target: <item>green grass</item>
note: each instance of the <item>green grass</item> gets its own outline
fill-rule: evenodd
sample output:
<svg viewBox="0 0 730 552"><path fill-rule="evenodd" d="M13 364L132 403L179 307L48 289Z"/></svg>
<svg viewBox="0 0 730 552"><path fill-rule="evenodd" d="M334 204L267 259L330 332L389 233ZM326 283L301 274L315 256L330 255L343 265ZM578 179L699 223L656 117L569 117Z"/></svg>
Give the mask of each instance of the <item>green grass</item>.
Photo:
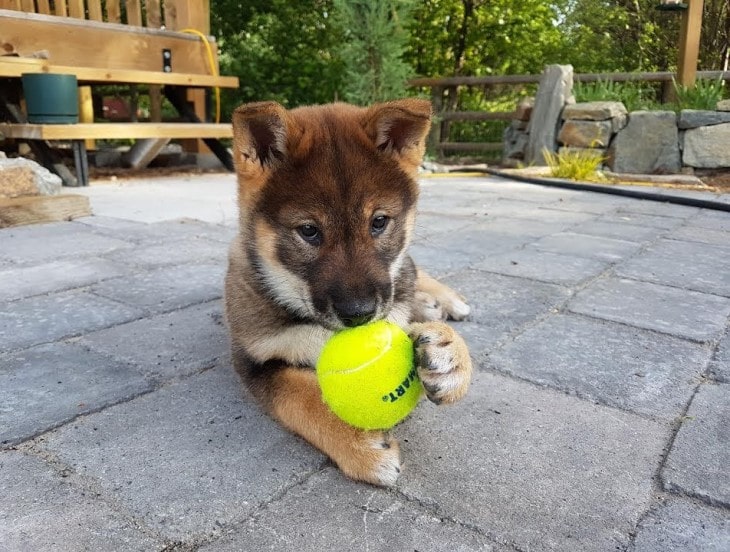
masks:
<svg viewBox="0 0 730 552"><path fill-rule="evenodd" d="M598 151L586 150L566 150L556 153L544 149L543 154L553 177L581 181L602 181L606 179L598 172L605 159Z"/></svg>
<svg viewBox="0 0 730 552"><path fill-rule="evenodd" d="M573 90L574 95L577 102L603 101L618 101L623 103L628 111L661 109L661 104L656 100L657 90L649 84L635 81L617 82L610 80L599 80L595 82L575 82Z"/></svg>
<svg viewBox="0 0 730 552"><path fill-rule="evenodd" d="M673 79L676 101L675 109L679 112L683 109L714 110L716 105L719 100L723 99L726 89L726 82L721 79L697 79L694 86L685 86L678 83Z"/></svg>

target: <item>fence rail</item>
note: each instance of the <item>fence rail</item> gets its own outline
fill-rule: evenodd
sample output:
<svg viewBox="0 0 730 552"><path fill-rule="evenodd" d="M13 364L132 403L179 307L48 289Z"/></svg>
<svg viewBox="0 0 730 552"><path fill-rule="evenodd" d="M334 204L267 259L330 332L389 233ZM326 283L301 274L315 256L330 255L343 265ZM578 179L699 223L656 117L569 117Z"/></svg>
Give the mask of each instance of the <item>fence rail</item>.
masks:
<svg viewBox="0 0 730 552"><path fill-rule="evenodd" d="M416 78L409 81L409 86L416 88L430 88L436 119L429 138L430 144L441 158L446 151L470 152L488 152L501 151L503 146L502 142L454 142L449 139L451 123L459 121L469 122L484 121L510 121L513 117L514 111L503 112L457 111L458 88L462 86L488 89L500 86L514 87L521 85L539 83L541 75L525 75L473 76L435 78ZM573 75L574 82L596 82L600 81L669 83L676 77L674 72L640 72L636 73L577 73ZM697 71L697 78L730 80L730 71Z"/></svg>

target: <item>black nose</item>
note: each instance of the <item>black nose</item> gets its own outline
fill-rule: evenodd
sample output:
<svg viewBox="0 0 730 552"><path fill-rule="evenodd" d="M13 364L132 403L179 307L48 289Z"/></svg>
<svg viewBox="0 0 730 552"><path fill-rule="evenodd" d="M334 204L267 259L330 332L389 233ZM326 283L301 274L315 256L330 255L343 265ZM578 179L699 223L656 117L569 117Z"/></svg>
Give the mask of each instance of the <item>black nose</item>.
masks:
<svg viewBox="0 0 730 552"><path fill-rule="evenodd" d="M367 298L365 299L350 299L342 301L337 301L333 303L333 308L336 314L345 326L349 327L353 327L365 324L372 320L375 314L376 308L376 299Z"/></svg>

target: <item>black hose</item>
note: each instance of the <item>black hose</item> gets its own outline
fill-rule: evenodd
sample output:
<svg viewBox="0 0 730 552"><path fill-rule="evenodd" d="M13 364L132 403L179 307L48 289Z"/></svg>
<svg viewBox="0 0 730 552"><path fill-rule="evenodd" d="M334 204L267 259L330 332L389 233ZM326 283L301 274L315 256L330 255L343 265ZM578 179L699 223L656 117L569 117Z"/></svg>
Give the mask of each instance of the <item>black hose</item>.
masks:
<svg viewBox="0 0 730 552"><path fill-rule="evenodd" d="M549 179L519 175L504 172L500 170L480 167L481 168L463 168L462 172L480 172L506 179L543 186L601 193L680 205L730 212L730 203L671 195L667 195L653 192L626 189L575 182L561 179ZM459 170L450 172L460 172Z"/></svg>

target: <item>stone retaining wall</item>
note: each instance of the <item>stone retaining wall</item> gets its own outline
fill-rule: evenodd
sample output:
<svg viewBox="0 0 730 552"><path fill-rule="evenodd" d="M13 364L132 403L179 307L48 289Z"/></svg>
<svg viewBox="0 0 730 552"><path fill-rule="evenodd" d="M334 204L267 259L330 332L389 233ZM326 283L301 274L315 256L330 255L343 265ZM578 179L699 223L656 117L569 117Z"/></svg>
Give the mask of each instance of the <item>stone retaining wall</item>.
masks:
<svg viewBox="0 0 730 552"><path fill-rule="evenodd" d="M504 164L545 165L543 156L533 144L555 151L576 150L592 151L606 159L606 167L617 173L667 174L703 169L730 168L730 100L719 101L716 110L683 110L678 115L672 111L638 111L629 113L621 102L599 102L575 103L570 93L556 83L572 82L572 66L550 66L544 75L553 75L550 88L539 90L532 113L540 112L540 120L530 116L529 104L521 104L516 111L515 119L504 132ZM553 128L560 128L555 139L552 133Z"/></svg>

